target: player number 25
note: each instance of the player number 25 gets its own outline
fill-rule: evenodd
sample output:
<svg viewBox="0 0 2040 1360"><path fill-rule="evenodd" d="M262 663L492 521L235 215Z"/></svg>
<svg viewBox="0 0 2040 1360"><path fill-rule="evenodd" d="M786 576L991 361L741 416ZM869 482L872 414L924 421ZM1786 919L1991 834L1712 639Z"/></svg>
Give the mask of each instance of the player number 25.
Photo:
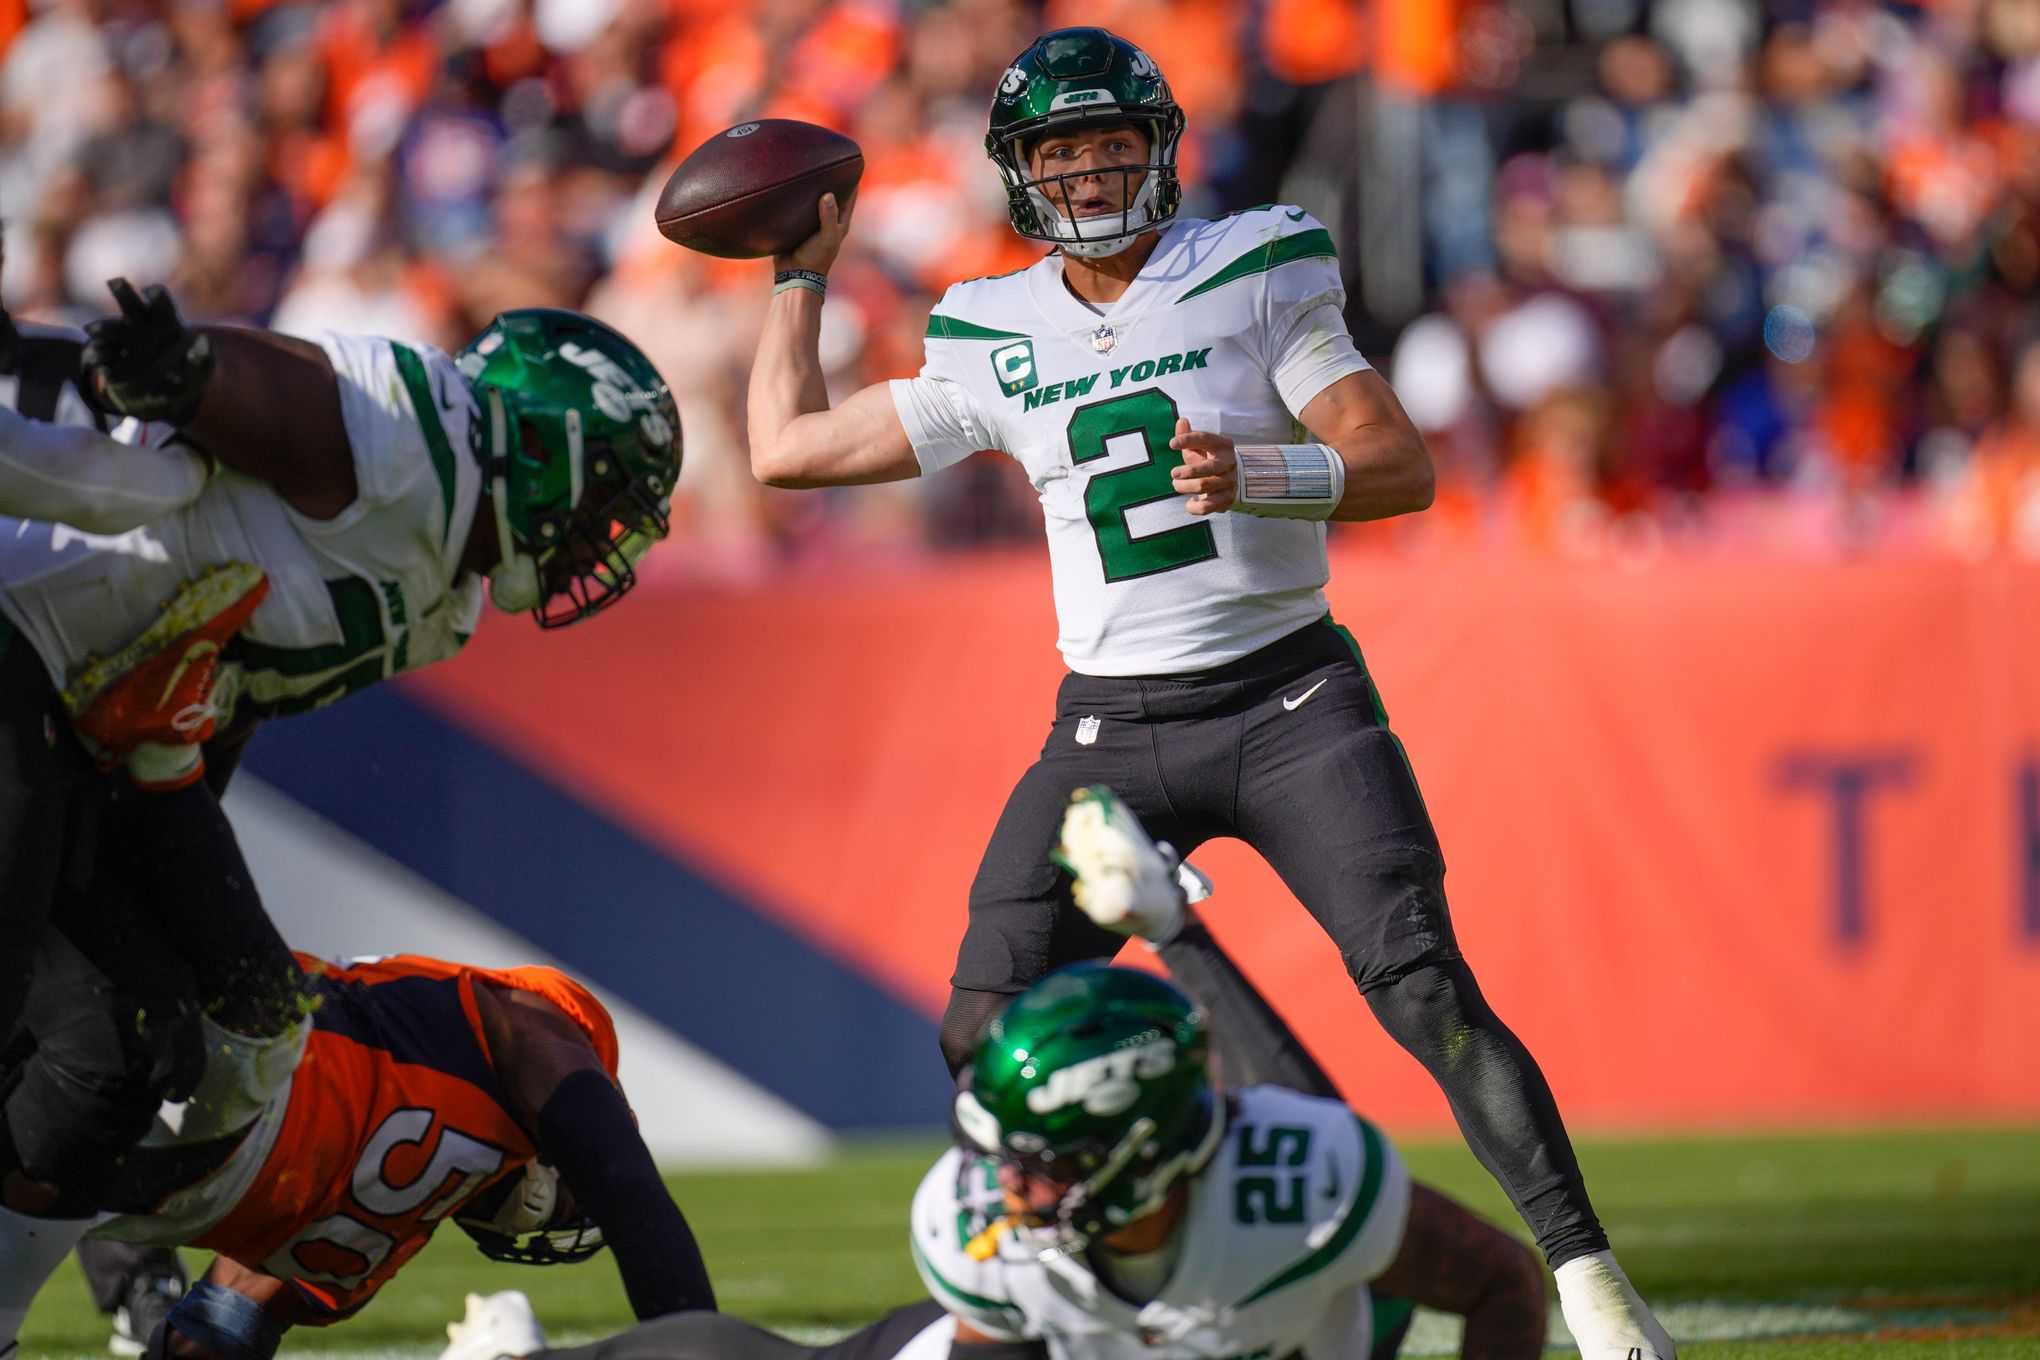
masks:
<svg viewBox="0 0 2040 1360"><path fill-rule="evenodd" d="M1237 1221L1243 1224L1293 1224L1305 1221L1305 1180L1301 1170L1291 1174L1239 1175L1234 1184L1234 1208ZM1249 1124L1240 1126L1235 1161L1238 1168L1302 1167L1307 1165L1311 1135L1308 1128L1289 1126L1260 1127Z"/></svg>

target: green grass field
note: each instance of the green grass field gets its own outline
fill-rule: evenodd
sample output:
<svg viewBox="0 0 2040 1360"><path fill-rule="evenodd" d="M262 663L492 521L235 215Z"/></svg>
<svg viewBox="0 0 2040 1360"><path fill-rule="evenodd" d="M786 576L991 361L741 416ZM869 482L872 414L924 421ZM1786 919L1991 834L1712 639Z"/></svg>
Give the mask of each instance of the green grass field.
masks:
<svg viewBox="0 0 2040 1360"><path fill-rule="evenodd" d="M1658 1307L1689 1360L1913 1360L1997 1360L2040 1356L2040 1130L1590 1141L1580 1148L1595 1198L1633 1280ZM848 1329L920 1294L903 1236L910 1191L939 1147L920 1141L861 1145L827 1167L799 1171L687 1173L670 1180L704 1245L725 1310L815 1339ZM359 1319L329 1330L292 1333L284 1348L428 1360L469 1290L525 1289L556 1341L585 1339L623 1326L629 1317L621 1289L605 1257L575 1268L529 1269L486 1262L457 1230L447 1229ZM102 1357L107 1328L90 1309L79 1273L67 1265L41 1297L23 1336L22 1356ZM1406 1146L1413 1171L1503 1223L1516 1224L1502 1196L1459 1143ZM1455 1339L1443 1320L1422 1317L1405 1353L1450 1353Z"/></svg>

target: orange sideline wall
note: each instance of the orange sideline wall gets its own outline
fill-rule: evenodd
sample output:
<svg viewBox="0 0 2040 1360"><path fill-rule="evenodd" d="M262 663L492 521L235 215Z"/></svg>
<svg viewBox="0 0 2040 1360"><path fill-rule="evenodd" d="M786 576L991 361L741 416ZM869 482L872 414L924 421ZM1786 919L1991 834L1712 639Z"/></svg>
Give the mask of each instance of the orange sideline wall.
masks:
<svg viewBox="0 0 2040 1360"><path fill-rule="evenodd" d="M2040 1106L2040 567L1900 558L1829 564L1670 559L1635 568L1510 560L1420 561L1335 551L1333 611L1360 639L1440 828L1459 938L1492 1002L1537 1054L1576 1128L2035 1119ZM1012 783L1041 744L1059 671L1044 557L1028 554L942 559L904 574L806 580L759 592L655 591L564 635L495 619L459 661L410 681L412 696L529 760L593 805L692 861L932 1015L939 1013L975 860ZM1220 883L1209 917L1358 1103L1399 1129L1446 1127L1449 1116L1427 1076L1379 1033L1318 929L1249 851L1223 842L1197 856Z"/></svg>

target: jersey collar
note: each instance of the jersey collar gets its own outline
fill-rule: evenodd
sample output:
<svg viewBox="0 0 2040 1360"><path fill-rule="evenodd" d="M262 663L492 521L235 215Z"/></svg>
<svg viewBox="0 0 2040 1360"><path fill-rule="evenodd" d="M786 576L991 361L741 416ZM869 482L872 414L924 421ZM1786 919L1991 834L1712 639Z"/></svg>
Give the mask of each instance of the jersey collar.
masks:
<svg viewBox="0 0 2040 1360"><path fill-rule="evenodd" d="M1172 245L1184 219L1172 218L1159 228L1159 241L1124 293L1111 304L1090 304L1077 297L1065 283L1063 258L1059 253L1049 255L1030 272L1029 287L1039 310L1055 329L1088 334L1103 322L1133 319L1148 310L1160 280L1165 276Z"/></svg>

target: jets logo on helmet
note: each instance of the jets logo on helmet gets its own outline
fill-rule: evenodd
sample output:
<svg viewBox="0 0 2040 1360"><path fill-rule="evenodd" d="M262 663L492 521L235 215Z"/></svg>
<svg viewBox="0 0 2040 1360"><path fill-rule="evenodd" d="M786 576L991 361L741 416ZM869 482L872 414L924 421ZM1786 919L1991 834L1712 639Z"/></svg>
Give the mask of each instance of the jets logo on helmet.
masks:
<svg viewBox="0 0 2040 1360"><path fill-rule="evenodd" d="M1146 973L1087 963L1053 973L1014 999L990 1026L975 1055L971 1085L955 1099L956 1126L967 1144L1037 1182L1057 1187L1054 1205L1031 1208L1017 1220L1046 1250L1065 1251L1124 1226L1159 1207L1173 1184L1205 1166L1223 1136L1223 1107L1208 1073L1204 1013L1167 982Z"/></svg>
<svg viewBox="0 0 2040 1360"><path fill-rule="evenodd" d="M1165 1075L1175 1067L1176 1047L1172 1040L1159 1036L1132 1049L1106 1054L1054 1071L1047 1082L1028 1091L1025 1101L1034 1114L1046 1114L1079 1103L1088 1114L1115 1115L1126 1111L1139 1099L1142 1081Z"/></svg>
<svg viewBox="0 0 2040 1360"><path fill-rule="evenodd" d="M1014 60L1001 79L991 107L986 147L1007 186L1010 221L1020 235L1054 243L1068 254L1095 258L1115 254L1174 216L1182 198L1175 165L1184 125L1183 114L1157 64L1143 50L1102 28L1067 28L1046 33ZM1146 163L1113 167L1128 180L1124 211L1081 220L1065 214L1064 185L1075 173L1034 175L1030 159L1032 147L1045 135L1080 125L1131 125L1146 134L1149 146Z"/></svg>
<svg viewBox="0 0 2040 1360"><path fill-rule="evenodd" d="M478 433L502 558L490 575L490 597L505 611L531 611L543 628L574 622L613 604L635 584L637 563L668 530L668 509L681 461L678 417L668 387L649 360L624 336L590 317L556 309L534 308L502 313L457 358L484 412Z"/></svg>

